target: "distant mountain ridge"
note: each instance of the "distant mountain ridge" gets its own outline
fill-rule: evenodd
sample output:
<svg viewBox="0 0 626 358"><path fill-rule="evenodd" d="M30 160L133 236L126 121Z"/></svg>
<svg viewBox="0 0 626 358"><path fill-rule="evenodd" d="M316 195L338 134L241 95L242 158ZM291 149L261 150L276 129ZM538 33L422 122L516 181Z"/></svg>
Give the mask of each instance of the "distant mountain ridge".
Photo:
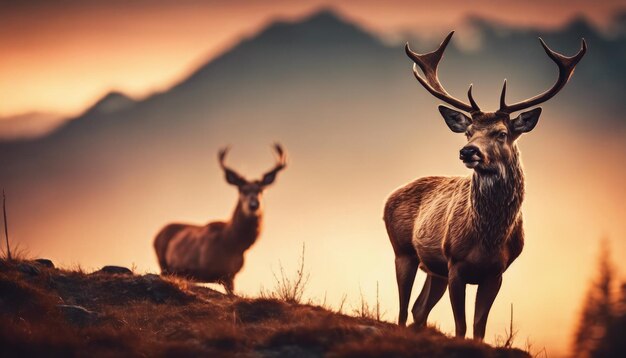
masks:
<svg viewBox="0 0 626 358"><path fill-rule="evenodd" d="M157 144L159 152L172 145L177 150L193 151L192 144L230 136L228 142L246 134L238 132L243 128L267 135L284 132L284 128L300 128L320 135L322 141L331 139L328 128L360 129L365 135L383 125L375 120L401 107L428 105L436 100L421 93L411 74L411 64L400 47L387 45L371 34L330 11L323 11L297 22L276 22L201 67L167 91L136 101L118 92L111 92L79 116L45 137L12 143L0 142L0 180L11 182L40 168L44 159L46 168L61 176L70 168L97 165L99 157L107 168L115 168L119 155L146 163L142 156L150 154L144 151ZM503 78L509 77L509 99L531 96L543 90L554 81L556 69L537 41L538 31L502 31L483 21L473 20L480 28L483 44L479 50L460 53L454 38L448 49L439 74L448 90L460 95L466 92L469 83L474 83L475 94L483 109L495 109ZM578 20L563 29L541 34L551 47L570 55L579 48L581 36L587 38L589 50L570 84L550 105L574 116L573 121L588 126L587 116L595 116L593 128L625 126L623 118L614 114L626 111L623 94L626 90L626 72L623 67L626 45L626 37L605 39L584 21ZM409 40L416 51L430 51L432 46L417 40ZM354 115L365 104L377 106L367 114ZM411 114L397 114L401 121L411 120ZM594 103L573 109L569 103ZM291 131L289 135L297 137L308 134ZM177 145L183 137L186 146Z"/></svg>
<svg viewBox="0 0 626 358"><path fill-rule="evenodd" d="M285 51L284 46L297 46L297 41L308 40L311 45L326 49L345 46L369 48L372 52L389 50L398 51L398 48L384 45L374 35L343 19L331 10L326 9L298 22L276 21L253 37L244 40L226 52L199 68L186 78L174 85L168 92L185 92L189 87L209 85L213 80L212 76L219 76L221 64L225 62L241 62L241 71L256 77L254 69L256 59L249 58L242 61L243 53L259 51L268 53ZM470 17L467 21L477 29L483 44L477 53L463 54L463 61L481 61L485 57L501 57L499 63L506 64L512 60L510 56L519 52L506 50L512 43L519 48L529 46L529 42L536 42L536 36L543 36L549 43L577 43L581 37L585 37L592 48L585 62L596 53L600 44L602 53L596 55L610 67L604 71L596 69L592 72L599 78L586 78L589 82L605 81L613 107L621 108L620 94L626 89L626 70L621 69L621 65L626 59L626 32L618 30L625 27L626 12L617 16L615 21L616 35L608 40L583 17L576 18L561 29L540 32L531 28L523 29L508 27L481 17ZM109 111L115 112L125 110L134 105L135 101L122 93L114 91L105 95L78 117L67 121L71 122L95 115L96 110L102 115ZM453 41L448 51L448 57L459 51ZM273 68L279 78L284 64L276 64ZM411 39L412 47L420 46L421 40ZM146 99L149 103L153 97L161 98L161 92ZM550 76L552 72L542 71L540 75ZM532 62L541 62L541 58L533 57ZM355 58L351 59L356 62L369 59ZM9 136L3 136L0 140L10 140ZM291 72L282 72L286 76L291 76ZM307 55L314 57L316 53ZM229 81L227 77L221 81ZM527 70L532 71L532 65ZM38 136L25 136L29 138ZM599 67L594 64L589 66ZM573 51L575 47L568 50Z"/></svg>
<svg viewBox="0 0 626 358"><path fill-rule="evenodd" d="M67 121L63 116L55 113L34 112L30 112L3 118L0 118L0 140L11 141L38 138L42 137L50 133Z"/></svg>
<svg viewBox="0 0 626 358"><path fill-rule="evenodd" d="M132 106L135 102L133 99L122 93L117 91L113 91L108 93L88 109L82 116L88 115L92 113L101 113L105 114L117 112L118 111L127 109Z"/></svg>

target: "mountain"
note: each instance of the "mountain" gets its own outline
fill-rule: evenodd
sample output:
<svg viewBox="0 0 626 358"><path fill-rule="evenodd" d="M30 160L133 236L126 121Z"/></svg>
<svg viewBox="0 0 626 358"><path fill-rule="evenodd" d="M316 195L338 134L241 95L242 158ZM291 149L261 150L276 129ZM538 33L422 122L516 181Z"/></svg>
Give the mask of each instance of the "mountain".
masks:
<svg viewBox="0 0 626 358"><path fill-rule="evenodd" d="M410 75L410 64L399 47L385 45L372 35L327 10L315 14L299 22L275 22L258 34L243 41L219 57L203 66L168 91L137 102L120 93L110 93L81 115L45 138L15 143L0 143L0 179L5 182L22 181L21 170L39 172L39 159L45 159L47 168L56 175L65 172L49 157L62 158L63 168L77 168L84 164L79 160L94 162L87 152L104 161L118 161L111 154L124 150L140 159L142 151L156 143L172 145L184 137L189 149L195 141L204 141L214 134L246 128L257 133L273 133L287 126L308 128L314 133L325 134L321 141L329 140L326 126L330 117L335 117L332 125L366 133L381 126L388 128L385 121L356 115L353 110L367 102L377 104L375 111L381 119L390 109L433 103L433 99L423 95ZM535 38L540 34L532 30L509 29L482 19L472 19L472 25L479 30L482 46L476 51L461 53L453 42L441 67L440 76L452 93L464 93L468 84L473 82L476 96L488 107L495 107L503 77L509 77L509 100L535 95L549 85L555 76L554 64L546 57ZM563 29L543 34L549 45L568 54L578 50L580 36L586 36L590 49L571 84L552 102L566 113L572 113L579 123L590 123L585 117L594 116L593 127L625 126L621 116L614 115L626 109L620 95L626 91L626 72L622 67L626 45L626 37L605 38L583 20L578 19ZM418 40L411 40L414 49L429 49L433 45L424 45ZM594 104L570 109L568 103ZM335 108L331 111L318 105L329 103ZM410 113L398 117L410 121Z"/></svg>
<svg viewBox="0 0 626 358"><path fill-rule="evenodd" d="M37 138L47 135L64 123L67 119L60 115L52 113L34 112L27 113L0 118L0 140L9 141Z"/></svg>
<svg viewBox="0 0 626 358"><path fill-rule="evenodd" d="M136 102L132 99L121 92L113 91L107 94L88 109L83 115L84 116L92 115L97 114L110 114L118 112L122 110L126 110L132 106Z"/></svg>

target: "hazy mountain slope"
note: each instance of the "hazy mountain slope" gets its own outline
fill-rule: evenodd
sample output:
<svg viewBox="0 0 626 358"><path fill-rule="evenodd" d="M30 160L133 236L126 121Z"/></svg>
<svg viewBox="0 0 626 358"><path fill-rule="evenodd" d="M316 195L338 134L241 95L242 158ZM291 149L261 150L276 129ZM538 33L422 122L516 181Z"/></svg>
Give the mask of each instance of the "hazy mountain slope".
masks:
<svg viewBox="0 0 626 358"><path fill-rule="evenodd" d="M3 168L16 168L10 176L0 172L0 178L10 181L20 173L21 168L38 167L37 158L45 159L47 167L56 168L50 161L53 154L67 163L78 154L77 160L92 152L109 147L133 151L147 145L179 140L183 137L193 136L215 127L222 131L230 126L271 132L267 118L236 114L252 108L259 114L268 109L286 112L290 106L298 113L268 120L322 128L326 124L318 119L310 123L303 112L317 111L329 101L337 102L333 112L334 121L349 122L354 126L368 127L367 119L349 115L354 106L361 106L363 98L380 100L379 114L383 115L392 103L413 104L432 103L432 99L424 95L410 76L410 63L399 48L385 46L368 34L328 12L322 12L297 24L275 23L255 37L245 40L226 53L200 69L166 93L156 95L136 105L122 105L112 112L90 110L49 137L27 143L1 146L0 163ZM459 54L452 43L439 74L452 92L463 98L468 83L475 83L475 93L484 109L494 109L503 77L509 77L509 101L533 95L551 84L556 69L540 47L533 31L508 29L476 19L474 23L482 37L482 46L479 51ZM614 125L622 122L613 114L625 108L621 95L626 89L623 52L619 52L626 44L623 37L607 40L600 36L583 21L579 20L562 30L543 36L551 46L568 54L577 51L580 36L586 36L590 50L568 89L550 104L568 112L567 103L588 103L571 112L597 116L593 124ZM412 41L414 49L427 50L433 46ZM227 123L223 119L223 112L228 118Z"/></svg>
<svg viewBox="0 0 626 358"><path fill-rule="evenodd" d="M53 113L31 112L2 118L0 118L0 139L8 141L43 137L59 127L67 120L64 117Z"/></svg>

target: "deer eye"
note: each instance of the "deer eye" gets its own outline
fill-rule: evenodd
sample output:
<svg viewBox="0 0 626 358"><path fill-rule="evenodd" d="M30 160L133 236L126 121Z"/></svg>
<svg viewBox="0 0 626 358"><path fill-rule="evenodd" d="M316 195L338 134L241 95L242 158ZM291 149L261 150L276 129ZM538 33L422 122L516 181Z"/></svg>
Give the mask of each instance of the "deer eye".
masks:
<svg viewBox="0 0 626 358"><path fill-rule="evenodd" d="M503 131L497 134L497 138L498 140L502 140L502 141L506 140L507 136L507 133Z"/></svg>

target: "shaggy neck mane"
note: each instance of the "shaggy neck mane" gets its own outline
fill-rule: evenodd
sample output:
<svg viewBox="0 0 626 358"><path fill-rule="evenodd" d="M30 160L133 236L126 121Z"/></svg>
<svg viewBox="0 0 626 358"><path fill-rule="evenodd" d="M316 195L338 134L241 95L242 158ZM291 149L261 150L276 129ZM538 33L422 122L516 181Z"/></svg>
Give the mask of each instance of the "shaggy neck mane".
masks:
<svg viewBox="0 0 626 358"><path fill-rule="evenodd" d="M262 217L260 213L255 216L248 216L244 213L241 202L240 204L239 202L228 225L226 231L229 233L226 236L231 248L244 252L254 244L261 230Z"/></svg>
<svg viewBox="0 0 626 358"><path fill-rule="evenodd" d="M524 176L517 147L513 147L513 155L510 163L500 166L497 172L488 173L475 171L472 177L470 187L470 196L474 227L482 244L490 249L499 247L508 238L519 214L524 195Z"/></svg>

